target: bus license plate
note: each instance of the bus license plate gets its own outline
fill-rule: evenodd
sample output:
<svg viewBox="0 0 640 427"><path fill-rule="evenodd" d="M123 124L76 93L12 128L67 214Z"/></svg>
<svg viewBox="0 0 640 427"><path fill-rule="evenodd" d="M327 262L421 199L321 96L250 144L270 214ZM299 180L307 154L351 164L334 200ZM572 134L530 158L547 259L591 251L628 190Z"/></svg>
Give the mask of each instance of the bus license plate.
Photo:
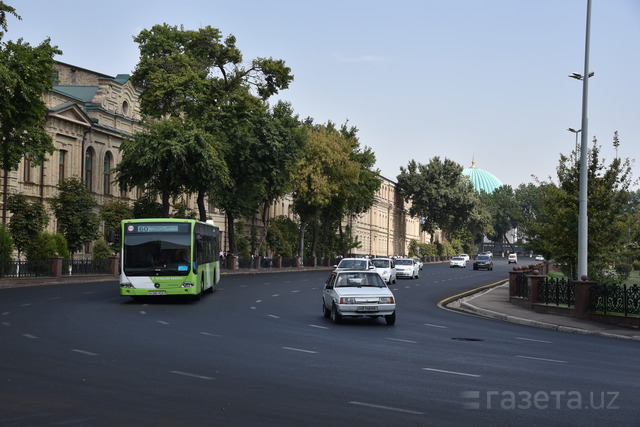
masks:
<svg viewBox="0 0 640 427"><path fill-rule="evenodd" d="M164 291L149 291L148 295L166 295L166 292Z"/></svg>
<svg viewBox="0 0 640 427"><path fill-rule="evenodd" d="M357 311L362 312L373 312L378 311L378 307L376 306L359 306L357 309Z"/></svg>

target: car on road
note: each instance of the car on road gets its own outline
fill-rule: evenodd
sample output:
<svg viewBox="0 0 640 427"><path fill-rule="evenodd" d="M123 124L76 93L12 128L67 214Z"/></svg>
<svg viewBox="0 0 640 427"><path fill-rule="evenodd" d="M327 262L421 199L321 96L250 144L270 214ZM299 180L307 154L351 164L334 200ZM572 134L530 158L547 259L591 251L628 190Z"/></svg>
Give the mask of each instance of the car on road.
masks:
<svg viewBox="0 0 640 427"><path fill-rule="evenodd" d="M323 314L325 318L330 318L335 323L340 323L344 318L363 317L370 317L375 318L384 317L388 325L395 325L396 313L395 297L382 278L376 271L358 270L346 270L344 271L333 271L326 280L323 291Z"/></svg>
<svg viewBox="0 0 640 427"><path fill-rule="evenodd" d="M508 257L508 264L515 263L513 264L517 264L517 254L515 253L510 253Z"/></svg>
<svg viewBox="0 0 640 427"><path fill-rule="evenodd" d="M423 269L423 264L424 266L422 259L417 257L415 257L413 258L418 266L418 269L421 270Z"/></svg>
<svg viewBox="0 0 640 427"><path fill-rule="evenodd" d="M400 258L395 261L397 276L399 278L403 277L414 278L419 278L419 267L413 258Z"/></svg>
<svg viewBox="0 0 640 427"><path fill-rule="evenodd" d="M370 270L376 269L370 259L364 258L343 258L337 265L333 265L336 270Z"/></svg>
<svg viewBox="0 0 640 427"><path fill-rule="evenodd" d="M466 254L462 253L464 254L459 254L458 257L463 257L466 262L470 261L470 258L468 254Z"/></svg>
<svg viewBox="0 0 640 427"><path fill-rule="evenodd" d="M493 270L493 263L492 258L491 256L484 254L480 254L482 255L478 255L474 261L473 266L473 270L485 269L488 270Z"/></svg>
<svg viewBox="0 0 640 427"><path fill-rule="evenodd" d="M465 268L466 268L466 261L463 257L459 256L457 256L450 259L450 268L458 267Z"/></svg>
<svg viewBox="0 0 640 427"><path fill-rule="evenodd" d="M536 255L535 260L540 261L544 261L544 256L540 255Z"/></svg>
<svg viewBox="0 0 640 427"><path fill-rule="evenodd" d="M397 274L394 260L390 258L375 258L370 261L374 264L376 270L387 284L392 284L396 283L397 278Z"/></svg>

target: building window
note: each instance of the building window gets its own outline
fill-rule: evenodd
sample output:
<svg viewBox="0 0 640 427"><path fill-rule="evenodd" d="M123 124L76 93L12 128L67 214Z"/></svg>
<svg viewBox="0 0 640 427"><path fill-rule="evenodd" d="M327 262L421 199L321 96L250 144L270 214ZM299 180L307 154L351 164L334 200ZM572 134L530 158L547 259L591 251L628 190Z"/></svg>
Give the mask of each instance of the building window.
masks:
<svg viewBox="0 0 640 427"><path fill-rule="evenodd" d="M31 174L31 167L32 160L29 153L27 151L24 156L24 170L23 181L26 182L31 182L32 177Z"/></svg>
<svg viewBox="0 0 640 427"><path fill-rule="evenodd" d="M65 178L65 164L67 151L63 150L59 150L59 182L62 182Z"/></svg>
<svg viewBox="0 0 640 427"><path fill-rule="evenodd" d="M129 105L127 101L125 99L122 104L122 114L126 116L129 112Z"/></svg>
<svg viewBox="0 0 640 427"><path fill-rule="evenodd" d="M104 157L103 168L103 190L105 195L111 195L111 178L112 160L112 156L110 152L107 152Z"/></svg>
<svg viewBox="0 0 640 427"><path fill-rule="evenodd" d="M93 176L93 167L94 151L92 147L90 147L86 150L85 159L85 186L89 191L93 191L93 184L92 180Z"/></svg>

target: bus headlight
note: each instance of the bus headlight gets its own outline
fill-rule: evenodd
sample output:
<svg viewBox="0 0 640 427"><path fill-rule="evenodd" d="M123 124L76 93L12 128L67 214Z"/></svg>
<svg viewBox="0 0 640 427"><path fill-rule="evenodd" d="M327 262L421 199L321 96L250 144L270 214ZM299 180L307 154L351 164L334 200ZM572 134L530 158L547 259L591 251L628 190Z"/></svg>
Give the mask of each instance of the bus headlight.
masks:
<svg viewBox="0 0 640 427"><path fill-rule="evenodd" d="M194 285L194 283L192 282L183 282L181 286L183 288L193 287Z"/></svg>
<svg viewBox="0 0 640 427"><path fill-rule="evenodd" d="M133 288L133 285L129 282L124 282L120 284L121 288Z"/></svg>

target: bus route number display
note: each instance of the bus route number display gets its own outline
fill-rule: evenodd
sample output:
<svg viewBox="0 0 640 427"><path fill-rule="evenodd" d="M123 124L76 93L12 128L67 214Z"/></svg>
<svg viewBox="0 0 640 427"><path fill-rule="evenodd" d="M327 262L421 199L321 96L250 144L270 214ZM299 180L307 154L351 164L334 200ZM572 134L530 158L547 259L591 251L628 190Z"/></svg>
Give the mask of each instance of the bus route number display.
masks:
<svg viewBox="0 0 640 427"><path fill-rule="evenodd" d="M171 233L184 232L188 231L188 224L176 224L164 225L142 224L128 224L126 230L127 232L132 233ZM183 229L180 231L181 225ZM186 231L184 228L186 225Z"/></svg>

